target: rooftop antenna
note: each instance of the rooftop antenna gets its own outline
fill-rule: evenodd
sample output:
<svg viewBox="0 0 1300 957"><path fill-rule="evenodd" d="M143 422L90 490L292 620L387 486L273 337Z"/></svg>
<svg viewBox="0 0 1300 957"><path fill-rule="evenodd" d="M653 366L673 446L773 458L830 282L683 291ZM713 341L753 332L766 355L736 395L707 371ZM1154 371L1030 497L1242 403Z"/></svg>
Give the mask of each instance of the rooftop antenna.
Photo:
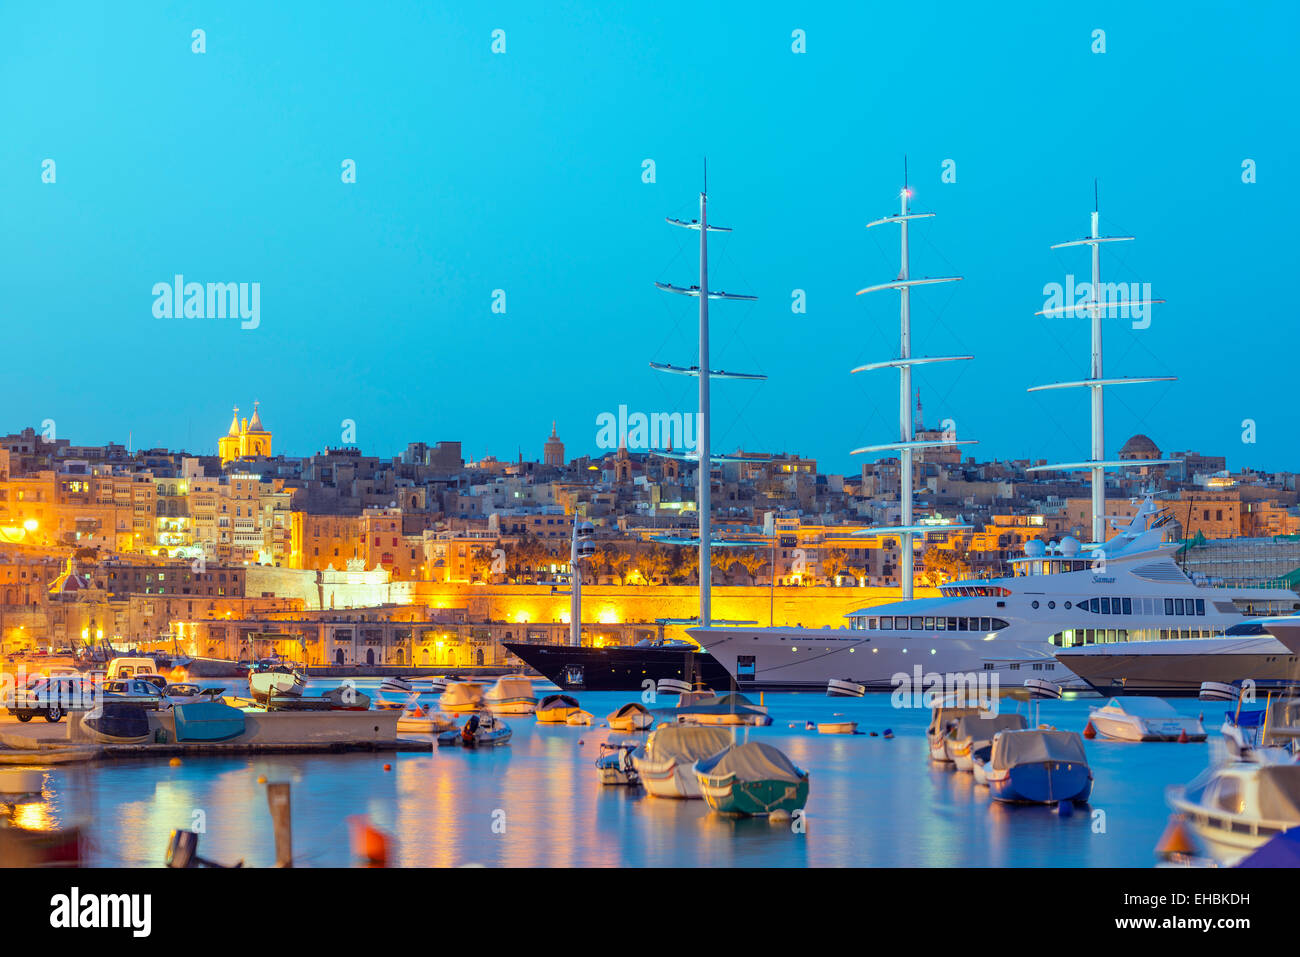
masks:
<svg viewBox="0 0 1300 957"><path fill-rule="evenodd" d="M904 187L900 194L900 212L868 223L867 228L892 223L899 223L901 231L900 270L897 280L860 289L857 295L883 290L897 290L900 295L900 345L898 358L866 364L853 369L851 373L896 367L899 372L899 442L856 448L851 454L898 451L900 463L900 525L894 527L860 529L853 534L872 537L884 534L899 534L901 557L900 581L903 601L913 598L914 559L913 546L914 535L940 529L955 530L972 526L946 522L923 525L913 524L913 453L917 450L975 443L975 439L957 441L950 433L941 433L937 439L917 441L912 414L912 366L940 362L970 360L974 356L913 357L911 339L910 292L913 286L960 281L963 277L910 278L909 225L911 220L934 217L932 212L909 212L910 187L906 186L906 157L904 157Z"/></svg>
<svg viewBox="0 0 1300 957"><path fill-rule="evenodd" d="M1104 436L1104 389L1109 386L1176 381L1176 377L1103 377L1102 313L1114 318L1116 309L1165 303L1163 299L1126 299L1107 301L1101 285L1100 248L1103 243L1133 241L1133 236L1102 237L1099 228L1098 182L1094 178L1094 210L1091 215L1091 231L1086 238L1051 245L1052 250L1078 246L1091 246L1091 282L1087 298L1075 303L1046 308L1034 314L1041 317L1088 315L1091 320L1091 351L1090 374L1087 379L1032 387L1027 391L1033 392L1069 388L1087 388L1091 396L1091 453L1088 461L1029 467L1026 471L1089 471L1091 475L1092 520L1091 535L1094 544L1101 545L1105 539L1105 469L1113 468L1173 465L1173 459L1106 460Z"/></svg>
<svg viewBox="0 0 1300 957"><path fill-rule="evenodd" d="M708 283L708 233L713 232L731 232L730 228L710 225L707 218L707 160L705 160L705 183L699 197L699 218L688 222L667 217L668 224L699 231L699 284L681 288L668 283L655 282L657 288L676 294L698 297L699 303L699 362L697 366L686 367L650 362L651 367L657 371L698 377L699 429L698 448L695 454L655 453L662 456L698 461L697 482L698 539L682 538L670 536L656 537L655 541L677 545L697 545L699 557L699 625L709 627L713 622L711 608L711 546L741 544L713 540L711 520L711 466L712 462L749 460L740 456L711 456L711 437L710 383L712 379L766 380L766 376L711 369L709 358L708 300L755 301L757 297L710 290Z"/></svg>

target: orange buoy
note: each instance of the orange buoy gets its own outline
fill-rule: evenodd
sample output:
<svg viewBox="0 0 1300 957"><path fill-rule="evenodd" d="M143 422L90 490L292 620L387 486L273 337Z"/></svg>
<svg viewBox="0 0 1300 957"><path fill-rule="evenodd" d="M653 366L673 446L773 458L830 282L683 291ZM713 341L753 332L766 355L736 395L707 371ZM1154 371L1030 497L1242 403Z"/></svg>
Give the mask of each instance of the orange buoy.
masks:
<svg viewBox="0 0 1300 957"><path fill-rule="evenodd" d="M371 866L383 867L387 866L389 853L388 848L388 837L384 832L372 826L364 815L356 815L348 818L353 854Z"/></svg>
<svg viewBox="0 0 1300 957"><path fill-rule="evenodd" d="M391 771L391 764L384 764L382 769L386 772Z"/></svg>
<svg viewBox="0 0 1300 957"><path fill-rule="evenodd" d="M1157 854L1166 857L1178 854L1187 855L1194 854L1197 849L1195 843L1188 831L1183 815L1175 813L1170 816L1168 824L1157 843L1155 850Z"/></svg>
<svg viewBox="0 0 1300 957"><path fill-rule="evenodd" d="M1178 743L1188 743L1190 739L1187 734L1185 727L1180 733L1178 739Z"/></svg>
<svg viewBox="0 0 1300 957"><path fill-rule="evenodd" d="M413 713L413 717L425 717L425 712L422 706L417 705Z"/></svg>
<svg viewBox="0 0 1300 957"><path fill-rule="evenodd" d="M266 784L267 778L263 775L259 775L257 779L257 784Z"/></svg>
<svg viewBox="0 0 1300 957"><path fill-rule="evenodd" d="M1083 737L1090 740L1096 738L1096 732L1090 719L1087 723L1083 732Z"/></svg>

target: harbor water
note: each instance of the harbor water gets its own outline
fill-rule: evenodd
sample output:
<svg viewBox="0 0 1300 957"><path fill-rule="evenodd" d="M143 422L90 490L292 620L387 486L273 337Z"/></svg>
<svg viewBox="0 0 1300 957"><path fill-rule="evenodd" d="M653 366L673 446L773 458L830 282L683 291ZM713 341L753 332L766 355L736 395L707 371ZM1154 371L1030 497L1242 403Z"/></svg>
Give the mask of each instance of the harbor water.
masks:
<svg viewBox="0 0 1300 957"><path fill-rule="evenodd" d="M165 759L120 759L49 768L43 802L19 806L14 819L29 826L80 825L90 842L87 864L98 866L160 866L173 828L199 830L201 856L218 862L265 866L275 861L264 779L292 785L293 846L296 866L352 865L347 818L362 814L391 837L389 864L401 866L700 866L1149 867L1169 813L1164 791L1192 780L1210 761L1226 705L1173 699L1180 715L1203 715L1210 742L1133 744L1096 739L1085 743L1096 782L1091 803L1064 817L1049 808L998 805L971 777L928 761L925 737L928 709L894 707L890 695L878 694L859 699L770 693L763 697L774 724L734 731L737 738L769 742L810 773L810 796L803 822L727 818L711 812L704 802L649 798L641 789L599 785L594 767L600 743L612 735L601 718L637 695L607 692L577 695L597 723L588 727L537 725L532 715L505 716L514 734L507 746L476 751L430 746L427 752L184 757L175 766ZM1082 732L1091 707L1105 702L1093 696L1040 702L1039 722ZM858 721L858 735L821 735L804 725L837 715ZM378 682L358 681L359 688L375 694ZM675 698L662 697L650 707L671 707Z"/></svg>

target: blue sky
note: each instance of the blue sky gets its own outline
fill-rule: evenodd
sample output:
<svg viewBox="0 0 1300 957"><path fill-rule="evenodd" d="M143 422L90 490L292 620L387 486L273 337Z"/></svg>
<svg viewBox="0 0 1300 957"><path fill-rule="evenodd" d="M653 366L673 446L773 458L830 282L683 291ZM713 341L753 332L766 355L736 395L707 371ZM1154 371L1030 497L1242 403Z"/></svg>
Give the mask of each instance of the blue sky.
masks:
<svg viewBox="0 0 1300 957"><path fill-rule="evenodd" d="M1162 305L1145 331L1107 322L1107 374L1179 376L1173 385L1136 386L1108 393L1108 452L1140 430L1166 449L1226 453L1232 466L1300 469L1287 374L1295 327L1291 275L1298 207L1295 4L1039 4L722 4L666 0L654 3L311 3L31 4L0 9L0 176L4 182L0 306L8 332L3 432L54 419L60 438L213 451L236 403L248 414L258 398L279 451L302 455L339 442L347 418L366 452L391 456L412 440L462 439L467 455L536 456L554 418L571 454L593 449L600 412L692 410L693 382L651 372L648 361L695 362L694 302L654 290L653 281L694 282L694 235L665 225L664 215L693 217L707 154L711 219L737 230L712 246L712 285L759 295L759 303L714 305L713 365L768 374L768 382L715 385L715 448L803 452L833 471L859 467L849 449L897 438L897 375L849 373L850 367L897 354L897 295L853 293L897 273L897 231L863 225L895 210L906 154L917 207L939 214L913 230L913 274L967 277L915 294L914 352L977 356L918 373L927 425L951 417L975 455L1073 460L1087 456L1087 397L1082 391L1028 395L1027 386L1087 375L1086 321L1036 318L1045 283L1088 275L1087 251L1047 248L1087 233L1094 177L1100 181L1103 231L1139 237L1103 255L1104 279L1150 282ZM154 318L151 287L179 273L198 282L261 282L261 324ZM794 288L807 290L808 313L791 314ZM506 290L506 314L491 312L493 289ZM1256 161L1258 182L1242 183L1242 160ZM343 160L356 161L357 183L341 183ZM1242 420L1256 421L1257 443L1242 443ZM957 183L940 182L943 160L956 162ZM492 54L492 30L505 30L506 53ZM193 29L206 31L206 53L191 52ZM807 53L791 52L793 30L805 30ZM41 183L44 159L56 161L56 183ZM1092 30L1105 30L1106 53L1092 53ZM643 160L655 160L656 183L642 183Z"/></svg>

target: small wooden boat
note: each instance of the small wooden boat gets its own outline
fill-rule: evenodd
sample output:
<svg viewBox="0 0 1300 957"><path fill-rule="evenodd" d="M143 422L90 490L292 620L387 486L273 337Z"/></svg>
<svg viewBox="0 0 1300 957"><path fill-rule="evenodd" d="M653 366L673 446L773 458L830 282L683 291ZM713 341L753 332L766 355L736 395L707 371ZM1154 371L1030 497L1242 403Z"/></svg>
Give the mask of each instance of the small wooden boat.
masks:
<svg viewBox="0 0 1300 957"><path fill-rule="evenodd" d="M399 733L416 734L439 734L457 729L457 725L453 719L439 712L427 710L418 705L411 709L404 712L397 722L396 729Z"/></svg>
<svg viewBox="0 0 1300 957"><path fill-rule="evenodd" d="M149 722L147 706L136 702L116 702L105 700L101 707L83 714L81 720L81 727L92 740L107 744L141 744L151 741L153 737Z"/></svg>
<svg viewBox="0 0 1300 957"><path fill-rule="evenodd" d="M1054 804L1064 801L1085 804L1091 795L1093 780L1081 736L1076 732L1039 729L1001 732L993 739L991 757L984 767L991 796L1000 802Z"/></svg>
<svg viewBox="0 0 1300 957"><path fill-rule="evenodd" d="M537 698L533 690L531 678L521 675L502 676L485 694L484 699L487 708L495 713L506 714L533 714L537 705Z"/></svg>
<svg viewBox="0 0 1300 957"><path fill-rule="evenodd" d="M667 725L654 730L647 739L643 753L633 753L632 762L647 793L657 797L687 799L702 798L700 785L693 768L696 762L724 750L733 743L731 733L720 728L689 725Z"/></svg>
<svg viewBox="0 0 1300 957"><path fill-rule="evenodd" d="M1199 719L1180 716L1170 704L1162 699L1153 697L1112 698L1104 707L1090 709L1090 722L1098 734L1110 739L1134 742L1204 741L1208 735Z"/></svg>
<svg viewBox="0 0 1300 957"><path fill-rule="evenodd" d="M1000 731L1025 730L1028 722L1023 714L1010 713L986 716L970 715L960 718L953 729L944 739L946 754L958 771L973 772L975 765L975 753L985 746L991 746L992 741Z"/></svg>
<svg viewBox="0 0 1300 957"><path fill-rule="evenodd" d="M866 686L846 680L838 679L828 679L827 695L834 697L863 697L866 692Z"/></svg>
<svg viewBox="0 0 1300 957"><path fill-rule="evenodd" d="M301 695L306 685L305 678L297 671L274 670L250 672L248 679L251 693L254 698L267 699L273 696L290 696Z"/></svg>
<svg viewBox="0 0 1300 957"><path fill-rule="evenodd" d="M620 731L629 732L644 730L654 725L654 716L640 703L633 702L624 705L608 715L606 721L611 729Z"/></svg>
<svg viewBox="0 0 1300 957"><path fill-rule="evenodd" d="M930 760L940 763L950 763L952 759L947 752L946 737L954 730L959 719L968 716L978 716L982 710L977 707L958 706L948 699L932 707L931 719L927 729L927 741Z"/></svg>
<svg viewBox="0 0 1300 957"><path fill-rule="evenodd" d="M475 682L452 682L447 685L440 698L440 705L441 709L450 713L469 713L481 711L484 706L484 697L482 685Z"/></svg>
<svg viewBox="0 0 1300 957"><path fill-rule="evenodd" d="M819 734L853 734L857 733L857 721L840 718L827 721L817 722L816 727Z"/></svg>
<svg viewBox="0 0 1300 957"><path fill-rule="evenodd" d="M589 712L584 710L579 710L567 716L564 723L569 726L588 726L592 724L594 720L594 716Z"/></svg>
<svg viewBox="0 0 1300 957"><path fill-rule="evenodd" d="M221 701L208 701L176 705L172 710L174 716L175 734L177 742L205 741L210 742L230 740L244 734L246 713Z"/></svg>
<svg viewBox="0 0 1300 957"><path fill-rule="evenodd" d="M456 746L469 748L488 747L507 744L511 738L512 732L509 725L490 713L471 714L461 729L446 731L438 735L437 741L440 746Z"/></svg>
<svg viewBox="0 0 1300 957"><path fill-rule="evenodd" d="M809 789L809 774L791 762L787 756L775 747L761 742L752 741L730 747L709 758L698 762L693 766L704 798L711 808L721 813L747 816L771 814L777 812L792 813L806 806Z"/></svg>
<svg viewBox="0 0 1300 957"><path fill-rule="evenodd" d="M681 705L672 712L678 720L704 725L729 726L766 726L773 723L765 708L757 705L742 694L729 694L709 697L687 705Z"/></svg>
<svg viewBox="0 0 1300 957"><path fill-rule="evenodd" d="M535 712L537 723L559 724L566 723L569 717L582 711L576 698L566 694L547 695L537 706Z"/></svg>
<svg viewBox="0 0 1300 957"><path fill-rule="evenodd" d="M633 755L641 749L640 742L602 742L600 746L600 753L595 763L599 782L603 785L619 785L636 786L640 781Z"/></svg>
<svg viewBox="0 0 1300 957"><path fill-rule="evenodd" d="M414 691L411 682L401 677L388 677L381 682L380 689L381 693L387 693L397 695L409 695Z"/></svg>

